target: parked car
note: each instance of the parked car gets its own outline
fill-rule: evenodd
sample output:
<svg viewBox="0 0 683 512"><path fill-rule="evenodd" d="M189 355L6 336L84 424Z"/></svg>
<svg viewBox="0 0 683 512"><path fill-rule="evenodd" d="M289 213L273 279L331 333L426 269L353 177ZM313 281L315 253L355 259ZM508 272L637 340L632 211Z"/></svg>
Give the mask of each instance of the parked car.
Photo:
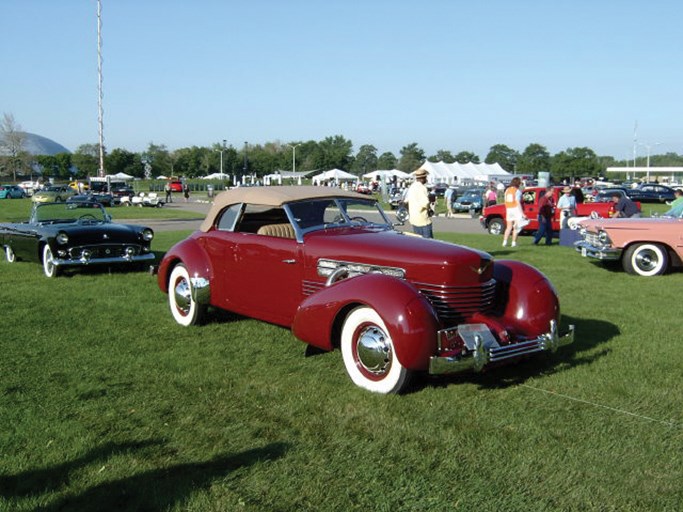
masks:
<svg viewBox="0 0 683 512"><path fill-rule="evenodd" d="M528 187L523 190L522 199L522 206L524 214L529 222L521 231L525 233L536 231L538 227L538 206L540 198L545 191L544 187ZM505 205L501 203L484 208L480 217L481 226L492 234L501 234L505 231L506 221ZM578 217L610 217L614 211L614 203L598 203L592 202L577 204L576 213ZM552 221L553 231L560 231L562 210L556 209ZM563 187L554 187L553 194L555 204L557 204Z"/></svg>
<svg viewBox="0 0 683 512"><path fill-rule="evenodd" d="M157 193L151 192L147 194L141 191L140 194L131 196L124 196L119 199L119 204L123 206L153 207L162 207L165 203L158 197Z"/></svg>
<svg viewBox="0 0 683 512"><path fill-rule="evenodd" d="M17 185L0 185L0 199L9 199L22 198L26 196L25 190L21 187Z"/></svg>
<svg viewBox="0 0 683 512"><path fill-rule="evenodd" d="M673 268L682 266L683 252L682 238L683 232L683 216L676 218L624 218L585 220L580 223L580 232L582 239L574 244L582 256L603 261L619 261L626 272L646 277L660 275Z"/></svg>
<svg viewBox="0 0 683 512"><path fill-rule="evenodd" d="M35 203L33 207L28 221L23 223L8 223L0 224L0 240L8 262L12 263L18 260L23 260L41 263L46 277L56 277L63 269L98 265L117 266L138 266L146 262L152 262L155 257L151 249L151 242L154 236L153 230L144 226L111 223L111 218L100 204L78 203Z"/></svg>
<svg viewBox="0 0 683 512"><path fill-rule="evenodd" d="M360 182L356 185L356 192L368 195L373 193L371 186L366 183Z"/></svg>
<svg viewBox="0 0 683 512"><path fill-rule="evenodd" d="M183 182L179 180L171 180L170 183L171 192L183 192Z"/></svg>
<svg viewBox="0 0 683 512"><path fill-rule="evenodd" d="M437 197L442 197L445 195L445 191L448 189L449 185L446 183L437 183L433 185L429 185L428 187L431 193L432 193Z"/></svg>
<svg viewBox="0 0 683 512"><path fill-rule="evenodd" d="M72 188L64 185L52 185L34 193L32 197L32 201L37 203L50 202L62 202L77 194Z"/></svg>
<svg viewBox="0 0 683 512"><path fill-rule="evenodd" d="M464 191L452 204L452 208L454 212L471 212L478 213L482 210L483 196L485 189L481 188L472 188Z"/></svg>
<svg viewBox="0 0 683 512"><path fill-rule="evenodd" d="M620 187L612 187L606 188L600 191L595 198L595 202L608 202L613 194L617 193L621 195L625 195L633 201L644 203L663 203L665 202L675 200L674 189L660 185L646 184L636 188Z"/></svg>
<svg viewBox="0 0 683 512"><path fill-rule="evenodd" d="M94 204L98 203L103 206L110 207L114 207L114 197L112 194L102 193L91 193L87 194L78 194L67 199L66 202L69 203L79 203Z"/></svg>
<svg viewBox="0 0 683 512"><path fill-rule="evenodd" d="M573 326L561 336L559 301L551 283L539 270L519 261L495 261L491 255L478 250L397 232L375 199L334 188L302 186L236 188L217 195L200 229L170 249L158 266L158 285L167 296L172 317L183 327L203 322L210 306L290 328L295 336L315 349L329 351L340 347L346 371L355 384L376 393L401 392L413 371L440 374L476 370L556 348L573 340Z"/></svg>

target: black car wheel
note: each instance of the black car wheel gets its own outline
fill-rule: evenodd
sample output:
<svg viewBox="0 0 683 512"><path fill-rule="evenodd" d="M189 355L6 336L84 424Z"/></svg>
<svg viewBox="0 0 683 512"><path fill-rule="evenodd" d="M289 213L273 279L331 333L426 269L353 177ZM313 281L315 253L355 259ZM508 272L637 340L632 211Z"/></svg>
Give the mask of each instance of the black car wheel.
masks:
<svg viewBox="0 0 683 512"><path fill-rule="evenodd" d="M5 246L5 250L6 260L10 263L14 263L16 260L16 256L14 252L10 246Z"/></svg>
<svg viewBox="0 0 683 512"><path fill-rule="evenodd" d="M193 292L191 279L186 267L182 264L178 264L173 269L170 275L168 290L168 295L169 305L172 315L178 324L185 326L195 325L201 323L205 315L206 306L197 303L194 296Z"/></svg>
<svg viewBox="0 0 683 512"><path fill-rule="evenodd" d="M59 270L57 265L55 265L53 255L49 246L46 244L43 249L43 266L45 275L49 278L53 278L58 276Z"/></svg>
<svg viewBox="0 0 683 512"><path fill-rule="evenodd" d="M495 218L488 222L488 231L490 234L497 235L503 234L505 229L505 225L504 221L500 218Z"/></svg>
<svg viewBox="0 0 683 512"><path fill-rule="evenodd" d="M659 275L665 273L668 267L668 254L666 248L658 244L652 243L643 243L630 246L624 253L622 259L624 270L628 273L647 277Z"/></svg>

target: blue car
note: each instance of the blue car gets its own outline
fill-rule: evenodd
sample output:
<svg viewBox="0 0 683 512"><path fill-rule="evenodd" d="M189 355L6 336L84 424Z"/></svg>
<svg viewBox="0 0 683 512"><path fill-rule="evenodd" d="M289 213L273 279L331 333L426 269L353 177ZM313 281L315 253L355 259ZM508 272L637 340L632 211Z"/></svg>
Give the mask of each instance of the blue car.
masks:
<svg viewBox="0 0 683 512"><path fill-rule="evenodd" d="M22 198L26 196L24 189L16 185L0 185L0 199L7 199Z"/></svg>

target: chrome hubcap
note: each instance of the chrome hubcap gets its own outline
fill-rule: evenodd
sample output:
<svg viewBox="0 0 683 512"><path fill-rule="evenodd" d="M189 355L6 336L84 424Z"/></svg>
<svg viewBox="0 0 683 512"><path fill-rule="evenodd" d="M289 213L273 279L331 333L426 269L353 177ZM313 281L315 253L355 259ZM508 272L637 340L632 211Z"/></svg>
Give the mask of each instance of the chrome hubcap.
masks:
<svg viewBox="0 0 683 512"><path fill-rule="evenodd" d="M190 287L188 283L185 279L180 279L176 284L174 288L174 295L176 307L184 314L188 314L191 308L191 304L192 300L191 295L191 291Z"/></svg>
<svg viewBox="0 0 683 512"><path fill-rule="evenodd" d="M381 329L376 326L370 326L363 329L359 334L356 346L357 357L359 362L365 370L372 374L379 375L386 373L389 369L392 352L391 344L387 342L387 336Z"/></svg>
<svg viewBox="0 0 683 512"><path fill-rule="evenodd" d="M657 255L652 251L648 250L646 251L642 251L637 253L636 258L636 265L641 269L645 271L651 271L656 268L658 264L658 260Z"/></svg>

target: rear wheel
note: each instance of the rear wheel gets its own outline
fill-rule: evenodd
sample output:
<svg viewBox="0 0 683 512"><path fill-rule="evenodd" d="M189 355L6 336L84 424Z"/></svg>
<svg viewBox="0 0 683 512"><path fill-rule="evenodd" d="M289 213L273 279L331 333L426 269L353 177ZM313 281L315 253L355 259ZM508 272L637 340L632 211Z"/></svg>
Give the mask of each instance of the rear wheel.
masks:
<svg viewBox="0 0 683 512"><path fill-rule="evenodd" d="M186 267L182 264L178 264L172 271L170 277L168 291L168 297L170 309L173 316L177 323L184 326L195 325L201 323L205 315L206 306L198 304L194 297L191 280Z"/></svg>
<svg viewBox="0 0 683 512"><path fill-rule="evenodd" d="M504 221L500 218L495 218L488 222L488 233L495 235L499 235L503 233L505 229L505 225Z"/></svg>
<svg viewBox="0 0 683 512"><path fill-rule="evenodd" d="M397 393L404 389L408 382L410 373L399 361L389 332L379 314L372 308L363 306L355 309L346 317L342 330L341 339L341 349L344 362L347 372L354 383L358 386L373 392L384 394Z"/></svg>
<svg viewBox="0 0 683 512"><path fill-rule="evenodd" d="M58 267L54 262L53 254L48 244L46 244L43 249L43 266L45 275L49 278L53 278L58 276L59 271Z"/></svg>
<svg viewBox="0 0 683 512"><path fill-rule="evenodd" d="M646 277L660 275L667 271L669 260L667 250L662 245L651 243L643 243L630 246L624 253L622 258L622 262L624 269L627 273L634 274Z"/></svg>
<svg viewBox="0 0 683 512"><path fill-rule="evenodd" d="M5 249L6 260L10 263L14 263L16 260L16 256L13 250L10 246L6 246Z"/></svg>

